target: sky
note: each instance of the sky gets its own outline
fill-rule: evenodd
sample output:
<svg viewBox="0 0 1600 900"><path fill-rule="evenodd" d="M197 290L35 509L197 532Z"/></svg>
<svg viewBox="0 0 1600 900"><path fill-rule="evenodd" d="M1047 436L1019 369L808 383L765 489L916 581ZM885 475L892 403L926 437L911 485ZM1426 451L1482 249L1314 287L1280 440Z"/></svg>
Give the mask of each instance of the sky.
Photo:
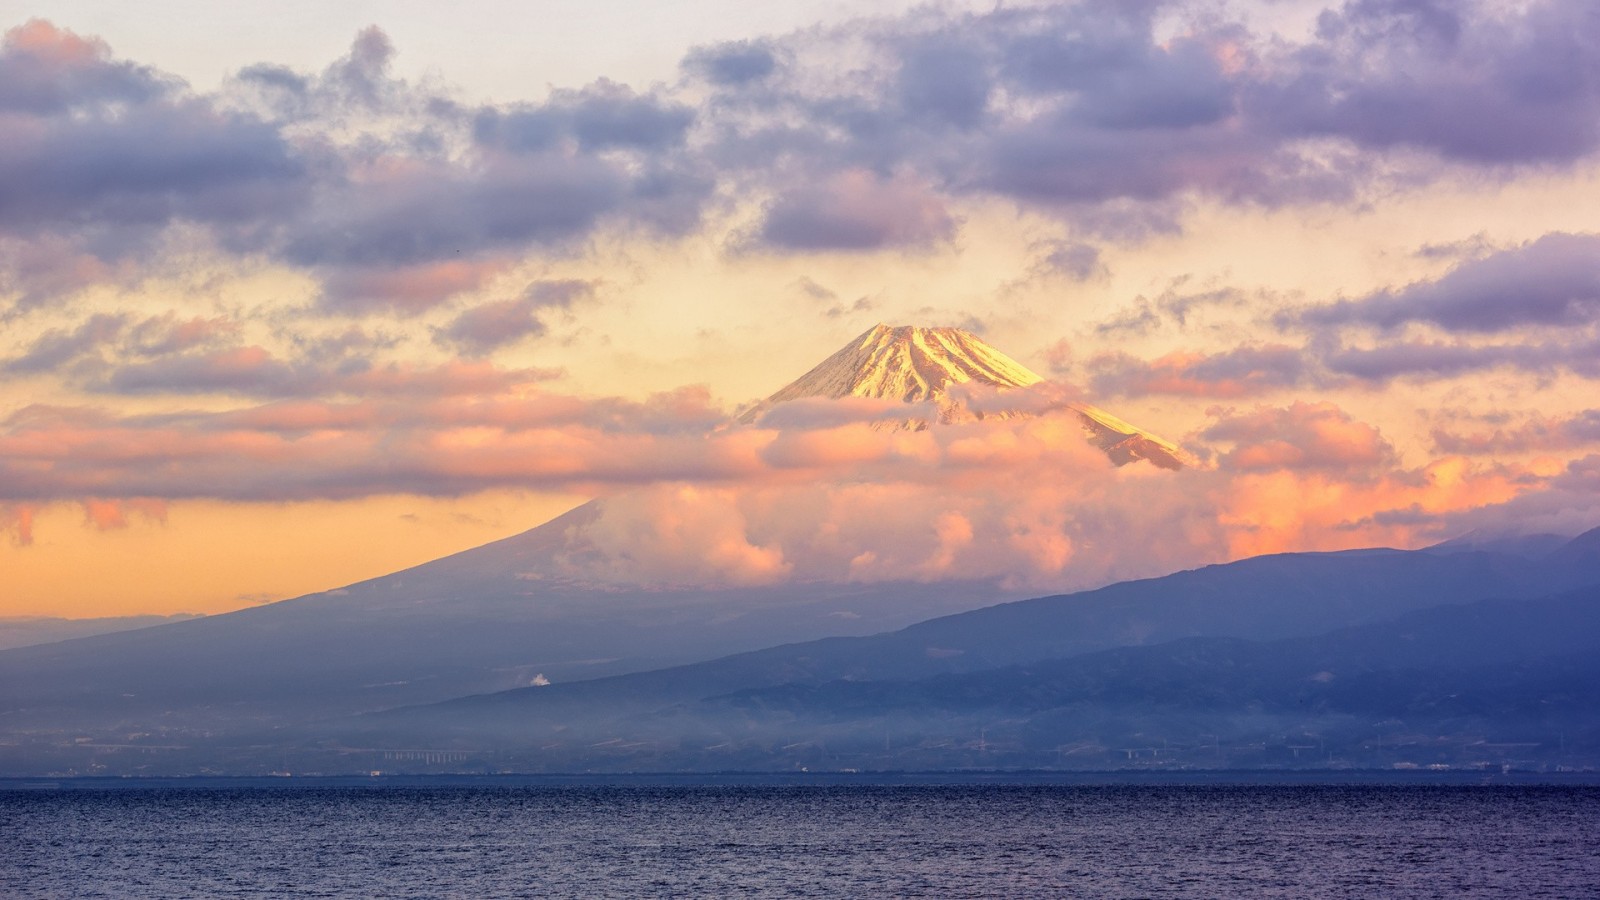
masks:
<svg viewBox="0 0 1600 900"><path fill-rule="evenodd" d="M1577 533L1600 522L1600 9L1579 0L984 3L477 3L463 10L409 2L229 4L0 1L0 616L221 612L373 577L527 529L593 497L607 498L590 531L592 578L645 585L997 577L1019 590L1060 590L1274 551L1426 545L1464 533ZM1023 399L1038 415L906 433L871 428L872 409L810 407L744 428L726 422L877 323L962 326L1050 380ZM1066 403L1087 400L1185 447L1197 464L1179 472L1112 466L1083 448Z"/></svg>

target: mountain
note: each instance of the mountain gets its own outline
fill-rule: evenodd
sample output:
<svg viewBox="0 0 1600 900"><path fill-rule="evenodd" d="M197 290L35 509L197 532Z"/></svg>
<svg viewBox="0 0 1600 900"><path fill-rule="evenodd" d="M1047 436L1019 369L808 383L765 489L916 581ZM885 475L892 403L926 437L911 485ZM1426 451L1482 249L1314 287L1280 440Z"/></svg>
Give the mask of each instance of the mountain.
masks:
<svg viewBox="0 0 1600 900"><path fill-rule="evenodd" d="M1194 638L989 670L906 681L840 681L739 691L686 704L658 717L638 739L682 732L691 723L709 737L740 740L749 765L783 766L786 754L757 748L823 741L838 765L958 765L973 758L968 741L981 734L988 765L1124 766L1138 754L1164 766L1292 765L1304 750L1300 764L1497 766L1508 762L1595 765L1600 756L1600 586L1579 591L1535 600L1503 600L1434 607L1378 623L1301 638L1255 641L1226 638ZM883 753L886 737L901 751Z"/></svg>
<svg viewBox="0 0 1600 900"><path fill-rule="evenodd" d="M93 733L223 731L416 704L552 681L561 682L660 668L798 640L871 634L1018 596L990 582L836 584L803 582L754 588L664 589L592 583L575 574L598 554L585 531L603 513L606 501L594 501L525 533L407 570L334 590L198 620L0 652L0 728ZM1039 382L1039 377L967 333L955 329L887 328L880 325L774 396L773 403L808 396L865 396L904 402L959 403L951 389L959 384L1011 390ZM1126 426L1103 425L1098 433L1105 447L1167 446Z"/></svg>
<svg viewBox="0 0 1600 900"><path fill-rule="evenodd" d="M1477 553L1444 556L1420 551L1371 550L1265 556L1071 594L1017 601L932 619L894 632L802 642L659 671L468 698L394 714L385 722L413 721L403 729L415 734L458 728L486 733L540 723L547 707L564 717L574 708L626 716L658 706L756 687L848 680L917 679L945 673L971 672L1133 646L1204 637L1275 640L1382 621L1407 612L1482 599L1535 597L1600 582L1600 556L1567 568L1551 568L1517 556Z"/></svg>
<svg viewBox="0 0 1600 900"><path fill-rule="evenodd" d="M178 614L167 616L154 615L73 619L54 617L0 617L0 650L55 642L99 634L138 629L196 618L195 614Z"/></svg>
<svg viewBox="0 0 1600 900"><path fill-rule="evenodd" d="M0 652L0 733L75 730L91 733L217 731L427 702L548 681L564 682L709 658L797 639L871 633L904 626L933 614L987 605L1008 595L985 583L792 584L750 588L666 589L596 585L562 575L564 557L586 551L582 528L599 510L588 504L528 532L403 571L318 594L199 619Z"/></svg>
<svg viewBox="0 0 1600 900"><path fill-rule="evenodd" d="M1027 387L1044 379L968 332L956 328L890 327L880 323L837 351L813 369L767 398L770 405L811 397L839 398L854 397L896 400L905 403L954 403L949 391L956 385L977 383L1003 389Z"/></svg>
<svg viewBox="0 0 1600 900"><path fill-rule="evenodd" d="M811 398L843 399L851 397L928 405L929 413L893 421L893 427L919 429L928 427L928 417L947 422L1019 415L1015 411L989 412L972 407L958 389L967 386L1003 392L1040 384L1045 379L973 335L961 329L906 326L895 327L879 324L855 339L808 372L738 416L743 423L755 423L784 403ZM1078 415L1088 438L1120 465L1143 459L1163 468L1181 468L1190 458L1175 444L1129 424L1096 407L1075 402L1069 406Z"/></svg>
<svg viewBox="0 0 1600 900"><path fill-rule="evenodd" d="M772 748L808 741L801 726L833 711L790 707L823 686L845 682L885 685L1016 669L994 676L1017 696L1054 689L1031 681L1038 667L1124 649L1191 648L1221 673L1241 663L1244 643L1291 641L1478 600L1525 602L1600 581L1600 559L1584 535L1538 560L1511 553L1372 550L1267 556L1072 594L1014 602L944 616L880 634L792 643L679 666L554 683L409 707L407 698L459 694L463 672L488 671L520 641L610 642L687 640L696 628L711 628L722 599L675 596L654 620L634 609L592 619L590 632L574 632L576 619L551 615L546 636L513 615L486 613L470 634L422 605L409 629L380 578L361 591L305 603L305 622L257 611L250 631L200 632L226 616L0 654L0 706L8 732L0 747L0 773L65 771L192 772L208 767L223 771L363 771L405 764L419 771L476 767L603 769L778 764ZM1511 627L1480 628L1476 646L1520 647L1521 661L1461 676L1483 690L1507 678L1559 688L1567 657L1537 662L1537 643L1518 645ZM915 706L894 715L901 736L997 719L993 710L932 712L918 725ZM433 579L447 587L490 558L469 553L416 570L388 591ZM1438 658L1416 654L1431 667L1420 679L1385 675L1394 691L1448 690L1453 682ZM1216 713L1264 728L1290 727L1280 711L1252 719L1247 699L1244 712ZM1131 735L1154 720L1102 710L1095 714ZM1381 651L1403 660L1408 638L1386 625L1361 633L1402 639ZM972 765L966 756L932 753L914 757L930 765ZM405 683L371 682L384 660ZM792 736L751 757L749 740ZM348 603L348 620L321 614L334 599ZM441 609L476 609L452 593L438 602ZM1057 735L1085 725L1069 716L1046 730ZM1183 734L1219 727L1216 720L1197 717ZM502 541L500 566L526 544ZM1577 621L1561 642L1590 640ZM534 669L512 667L512 675L526 685ZM861 722L836 724L862 741ZM1096 676L1108 691L1117 669ZM591 675L602 675L606 666L590 659ZM705 748L743 748L730 757ZM263 661L280 653L283 663L274 669ZM725 698L748 697L760 710ZM1171 718L1155 723L1177 735ZM1560 633L1559 620L1538 627Z"/></svg>
<svg viewBox="0 0 1600 900"><path fill-rule="evenodd" d="M557 770L786 765L770 749L808 741L804 728L838 712L793 706L817 690L827 697L853 690L840 684L871 684L886 697L897 696L898 687L989 672L1018 698L1052 690L1047 680L1031 683L1040 666L1124 650L1189 647L1223 672L1245 658L1230 649L1257 642L1292 641L1353 627L1390 641L1368 654L1403 660L1410 638L1383 623L1411 613L1482 600L1526 602L1578 586L1600 584L1600 556L1579 554L1576 562L1557 565L1512 554L1373 550L1262 557L1072 594L1014 602L942 617L883 634L794 643L665 669L551 684L313 723L264 722L267 731L238 728L213 738L175 732L140 739L169 748L133 757L139 764L181 773L206 763L230 771L261 771L290 764L300 771L364 771L410 761L412 769L475 767ZM127 767L131 758L100 753L41 734L0 749L0 771L48 771L66 759ZM976 711L934 710L920 721L921 701L895 713L895 735L934 734L984 719L1007 719L986 707ZM1537 652L1539 635L1560 632L1560 622L1547 622L1523 645L1512 639L1515 628L1485 626L1464 653L1493 641L1526 657ZM928 765L972 765L970 758L932 753L914 758ZM847 717L815 733L856 733L866 726ZM1549 649L1589 640L1576 626ZM1115 666L1095 676L1108 691L1117 679ZM1415 659L1436 669L1447 660L1418 651ZM747 755L752 740L764 735L766 754ZM1123 710L1118 729L1147 721ZM1083 727L1083 722L1061 721L1050 734ZM1449 685L1449 676L1433 672L1431 685ZM731 756L707 749L725 745L739 750ZM724 698L747 697L759 710ZM1506 671L1471 677L1492 682ZM1287 722L1276 713L1257 722Z"/></svg>
<svg viewBox="0 0 1600 900"><path fill-rule="evenodd" d="M557 757L579 765L584 746L626 746L638 722L670 718L719 697L772 688L800 690L841 680L884 682L955 676L1182 640L1275 641L1364 625L1444 604L1496 598L1531 598L1600 581L1600 530L1567 542L1276 555L1072 594L991 606L1015 596L990 583L789 584L750 588L670 589L592 582L582 574L601 553L586 535L607 507L597 500L527 532L391 575L279 603L160 626L0 651L0 774L61 771L264 771L289 765L348 771L445 742L445 765L474 753L559 745ZM810 397L860 397L909 405L912 416L948 409L952 417L990 415L982 392L1025 391L1039 378L963 331L879 326L749 414L757 420ZM1117 459L1181 465L1180 450L1088 406L1074 406L1088 434ZM702 741L698 713L677 720L685 742Z"/></svg>

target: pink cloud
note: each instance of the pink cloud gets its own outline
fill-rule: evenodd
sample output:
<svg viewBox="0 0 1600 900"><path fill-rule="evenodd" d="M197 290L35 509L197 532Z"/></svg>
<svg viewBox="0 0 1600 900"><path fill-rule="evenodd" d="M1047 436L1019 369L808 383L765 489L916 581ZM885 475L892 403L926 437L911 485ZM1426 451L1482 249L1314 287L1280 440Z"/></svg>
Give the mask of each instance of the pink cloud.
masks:
<svg viewBox="0 0 1600 900"><path fill-rule="evenodd" d="M60 70L88 67L109 57L109 49L102 40L86 39L44 20L35 19L7 31L4 38L4 46L7 51L23 53L42 63L47 63Z"/></svg>
<svg viewBox="0 0 1600 900"><path fill-rule="evenodd" d="M1231 442L1234 446L1220 458L1223 467L1241 471L1290 470L1319 469L1349 471L1372 470L1392 462L1395 455L1394 449L1375 427L1355 420L1334 404L1297 402L1286 408L1259 407L1248 413L1238 414L1228 411L1201 433L1208 440Z"/></svg>
<svg viewBox="0 0 1600 900"><path fill-rule="evenodd" d="M19 546L31 546L34 540L34 524L40 505L25 503L0 503L0 533L10 532L14 542Z"/></svg>
<svg viewBox="0 0 1600 900"><path fill-rule="evenodd" d="M128 528L130 514L137 514L149 522L166 523L167 505L164 501L148 498L133 498L106 500L88 497L82 503L86 523L101 531Z"/></svg>
<svg viewBox="0 0 1600 900"><path fill-rule="evenodd" d="M95 410L30 407L0 422L0 476L9 529L21 535L29 524L16 510L53 502L78 501L95 528L123 527L136 515L160 522L163 500L201 498L241 502L357 498L382 494L461 495L492 488L560 489L603 496L597 515L571 533L569 551L552 577L631 585L749 585L780 581L989 580L1028 590L1064 589L1159 573L1253 553L1427 542L1457 522L1539 495L1561 498L1563 471L1487 465L1452 456L1408 469L1377 430L1327 403L1222 413L1205 437L1225 444L1220 465L1168 471L1141 463L1117 467L1090 441L1072 409L933 425L921 431L889 430L824 414L804 416L818 427L730 427L703 389L687 389L637 401L579 398L524 386L487 396L444 393L421 402L377 393L356 402L291 401L216 413L118 416Z"/></svg>

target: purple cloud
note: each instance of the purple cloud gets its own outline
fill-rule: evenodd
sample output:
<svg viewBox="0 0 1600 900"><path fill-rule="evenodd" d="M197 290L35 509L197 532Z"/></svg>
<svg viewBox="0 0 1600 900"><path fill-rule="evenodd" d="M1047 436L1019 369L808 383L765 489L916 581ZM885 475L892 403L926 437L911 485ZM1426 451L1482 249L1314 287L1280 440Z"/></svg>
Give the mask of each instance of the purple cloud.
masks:
<svg viewBox="0 0 1600 900"><path fill-rule="evenodd" d="M7 120L0 161L0 283L27 306L135 270L180 226L210 245L316 276L328 312L420 311L472 290L529 254L567 251L603 228L621 227L674 238L705 226L704 210L718 197L756 197L766 212L744 242L785 253L936 246L954 236L957 200L999 198L1073 223L1077 236L1129 242L1178 228L1188 198L1271 205L1347 200L1397 177L1416 184L1453 166L1504 179L1527 167L1580 163L1600 148L1600 13L1570 0L1517 3L1356 0L1324 14L1308 40L1268 39L1218 15L1190 15L1176 34L1168 27L1186 4L1086 2L961 14L930 11L693 50L682 63L696 88L637 90L603 79L580 89L558 89L540 103L469 107L393 76L394 46L376 28L358 34L348 54L316 74L265 64L242 67L221 95L203 96L150 68L115 59L106 45L36 21L9 32L0 51L0 112ZM1452 320L1485 332L1523 321L1566 326L1593 314L1587 296L1528 297L1515 315L1496 302L1440 299L1421 286L1344 312L1372 323ZM1468 263L1438 291L1468 298L1468 281L1491 292L1527 269L1554 265L1589 290L1579 248L1540 245L1515 258ZM1094 271L1081 251L1061 271Z"/></svg>
<svg viewBox="0 0 1600 900"><path fill-rule="evenodd" d="M1433 429L1432 436L1435 448L1444 453L1465 454L1494 454L1564 451L1600 445L1600 409L1588 409L1567 417L1550 417L1534 415L1516 427L1501 427L1488 431L1467 432L1445 428Z"/></svg>
<svg viewBox="0 0 1600 900"><path fill-rule="evenodd" d="M0 53L0 111L49 116L108 103L139 104L156 98L170 91L172 84L148 68L110 59L110 49L100 40L83 38L36 19L7 32Z"/></svg>
<svg viewBox="0 0 1600 900"><path fill-rule="evenodd" d="M0 364L0 369L17 374L29 374L54 370L94 353L120 336L128 325L129 317L121 314L95 314L75 329L70 331L55 329L42 335L20 356Z"/></svg>
<svg viewBox="0 0 1600 900"><path fill-rule="evenodd" d="M1101 250L1094 245L1080 242L1064 241L1050 244L1039 266L1042 270L1079 282L1085 282L1109 276L1109 270L1101 259Z"/></svg>
<svg viewBox="0 0 1600 900"><path fill-rule="evenodd" d="M547 309L568 309L577 300L591 296L595 290L592 282L577 280L547 280L531 283L520 298L482 304L462 312L452 323L437 334L439 342L452 345L471 355L480 356L528 337L542 336L547 330L547 325L538 316Z"/></svg>
<svg viewBox="0 0 1600 900"><path fill-rule="evenodd" d="M1250 345L1215 354L1174 353L1148 362L1124 353L1103 354L1090 360L1088 366L1094 393L1105 396L1134 396L1154 394L1224 398L1253 396L1296 387L1327 387L1335 383L1318 366L1313 356L1303 349L1280 345Z"/></svg>
<svg viewBox="0 0 1600 900"><path fill-rule="evenodd" d="M900 247L921 247L951 239L957 224L940 199L924 186L906 179L885 180L863 170L844 172L827 184L781 194L768 208L758 234L759 244L771 248L808 251L863 251Z"/></svg>
<svg viewBox="0 0 1600 900"><path fill-rule="evenodd" d="M1454 331L1488 333L1528 326L1579 326L1600 322L1600 235L1552 233L1519 247L1459 264L1439 279L1415 283L1396 291L1382 291L1359 299L1342 301L1306 312L1300 317L1310 324L1361 324L1390 329L1412 322L1426 322Z"/></svg>
<svg viewBox="0 0 1600 900"><path fill-rule="evenodd" d="M1600 144L1600 59L1592 50L1600 36L1600 12L1592 4L1551 0L1510 7L1484 2L1447 3L1436 0L1354 0L1319 17L1316 40L1291 54L1289 77L1253 86L1249 100L1253 111L1291 135L1340 137L1369 148L1409 147L1437 153L1444 158L1476 165L1537 162L1569 162L1594 152Z"/></svg>
<svg viewBox="0 0 1600 900"><path fill-rule="evenodd" d="M695 49L688 54L682 64L685 71L697 75L718 86L734 87L757 82L771 75L777 67L777 58L772 49L764 43L746 40L730 42Z"/></svg>
<svg viewBox="0 0 1600 900"><path fill-rule="evenodd" d="M66 238L103 260L122 259L148 243L162 227L182 219L225 229L240 227L288 208L304 191L305 166L274 127L246 115L229 113L186 95L178 83L159 79L143 69L112 61L105 46L37 21L7 33L0 53L0 109L9 106L4 147L0 151L0 235L27 242Z"/></svg>

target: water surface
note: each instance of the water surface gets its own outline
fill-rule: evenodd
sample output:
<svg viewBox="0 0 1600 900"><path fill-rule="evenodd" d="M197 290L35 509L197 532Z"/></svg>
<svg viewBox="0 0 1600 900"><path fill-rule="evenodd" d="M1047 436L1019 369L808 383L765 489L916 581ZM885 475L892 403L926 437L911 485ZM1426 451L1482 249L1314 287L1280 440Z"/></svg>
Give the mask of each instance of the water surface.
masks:
<svg viewBox="0 0 1600 900"><path fill-rule="evenodd" d="M1583 787L1023 786L918 787L526 787L159 789L0 792L0 894L9 897L232 897L749 896L796 897L878 896L1323 897L1600 896L1600 789Z"/></svg>

